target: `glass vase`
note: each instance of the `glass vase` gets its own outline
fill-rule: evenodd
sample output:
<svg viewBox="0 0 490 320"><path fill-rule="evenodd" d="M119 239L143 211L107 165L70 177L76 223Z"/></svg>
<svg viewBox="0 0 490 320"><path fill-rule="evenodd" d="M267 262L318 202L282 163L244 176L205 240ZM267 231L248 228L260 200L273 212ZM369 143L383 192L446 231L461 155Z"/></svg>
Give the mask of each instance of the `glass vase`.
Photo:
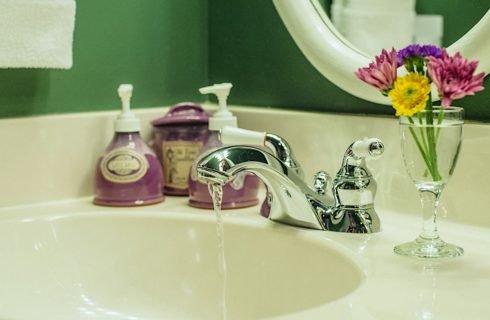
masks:
<svg viewBox="0 0 490 320"><path fill-rule="evenodd" d="M463 249L455 245L447 243L440 238L437 226L437 211L442 191L447 184L455 169L461 146L464 120L464 113L462 108L454 107L440 108L435 106L433 109L420 112L410 117L401 116L399 120L402 154L406 169L410 177L419 193L421 201L423 218L422 231L414 241L395 246L393 252L405 256L424 258L449 258L463 255Z"/></svg>

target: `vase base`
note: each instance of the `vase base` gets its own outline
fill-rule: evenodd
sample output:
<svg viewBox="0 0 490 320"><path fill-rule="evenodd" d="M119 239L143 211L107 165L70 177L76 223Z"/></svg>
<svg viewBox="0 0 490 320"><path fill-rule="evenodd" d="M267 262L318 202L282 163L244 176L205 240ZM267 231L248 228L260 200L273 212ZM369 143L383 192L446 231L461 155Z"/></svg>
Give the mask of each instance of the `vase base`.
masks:
<svg viewBox="0 0 490 320"><path fill-rule="evenodd" d="M419 236L418 238L411 242L406 243L398 245L394 247L394 252L400 255L410 257L432 259L436 259L453 258L461 256L464 254L463 248L445 242L439 238L429 239L431 238L424 238Z"/></svg>

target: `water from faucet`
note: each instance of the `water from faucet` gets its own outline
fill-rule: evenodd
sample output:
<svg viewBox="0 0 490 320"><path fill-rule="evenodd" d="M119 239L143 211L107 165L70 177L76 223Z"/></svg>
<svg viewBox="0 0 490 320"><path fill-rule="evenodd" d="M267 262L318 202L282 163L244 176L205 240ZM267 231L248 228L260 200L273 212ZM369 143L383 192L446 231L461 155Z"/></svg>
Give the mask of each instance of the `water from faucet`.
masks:
<svg viewBox="0 0 490 320"><path fill-rule="evenodd" d="M220 284L221 298L219 302L220 306L221 314L221 319L226 320L227 311L226 306L226 285L227 275L225 254L224 239L224 227L222 214L221 210L221 206L223 195L223 188L221 184L217 183L208 183L208 189L210 194L213 200L213 204L216 218L217 225L216 226L218 244L218 277Z"/></svg>

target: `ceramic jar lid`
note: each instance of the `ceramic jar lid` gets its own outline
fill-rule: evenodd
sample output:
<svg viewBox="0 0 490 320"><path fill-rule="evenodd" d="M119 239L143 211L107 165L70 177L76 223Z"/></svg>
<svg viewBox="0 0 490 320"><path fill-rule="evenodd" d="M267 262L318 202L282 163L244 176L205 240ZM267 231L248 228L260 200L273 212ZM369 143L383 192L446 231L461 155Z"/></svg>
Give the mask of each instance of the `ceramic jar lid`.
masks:
<svg viewBox="0 0 490 320"><path fill-rule="evenodd" d="M198 104L190 102L183 102L178 104L177 104L170 108L169 112L162 117L156 119L151 122L154 127L161 126L173 125L182 124L207 124L208 122L209 116L205 110Z"/></svg>

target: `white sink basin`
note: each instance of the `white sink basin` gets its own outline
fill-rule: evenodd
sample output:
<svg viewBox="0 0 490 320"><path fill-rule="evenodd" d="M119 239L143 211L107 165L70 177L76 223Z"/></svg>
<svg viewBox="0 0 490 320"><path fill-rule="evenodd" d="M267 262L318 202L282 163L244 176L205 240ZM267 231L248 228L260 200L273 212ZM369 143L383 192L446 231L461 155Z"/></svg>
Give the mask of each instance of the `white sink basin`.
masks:
<svg viewBox="0 0 490 320"><path fill-rule="evenodd" d="M126 210L54 215L5 219L0 224L0 319L142 319L217 319L221 318L216 227L213 216L206 210L199 214L166 213L132 210ZM308 237L306 232L264 221L264 223L228 222L225 227L225 241L228 275L226 295L228 319L256 319L289 314L328 303L349 294L362 284L363 275L357 264L326 239Z"/></svg>

